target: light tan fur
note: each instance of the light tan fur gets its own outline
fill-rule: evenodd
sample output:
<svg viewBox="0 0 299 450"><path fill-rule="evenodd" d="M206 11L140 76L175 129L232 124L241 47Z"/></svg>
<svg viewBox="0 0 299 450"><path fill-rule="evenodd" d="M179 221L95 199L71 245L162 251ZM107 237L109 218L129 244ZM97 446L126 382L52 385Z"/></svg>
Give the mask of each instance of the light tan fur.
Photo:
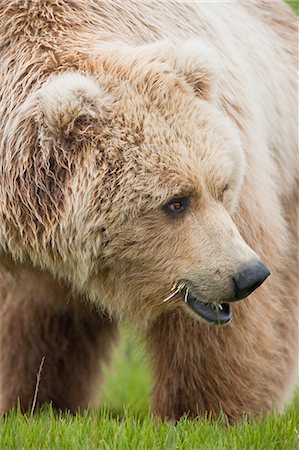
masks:
<svg viewBox="0 0 299 450"><path fill-rule="evenodd" d="M32 400L36 373L42 357L46 357L38 401L52 401L57 408L86 407L92 400L93 382L116 334L114 322L125 319L138 324L145 334L152 358L155 383L152 408L163 418L211 411L215 416L222 409L232 421L244 413L255 415L275 407L281 409L291 394L296 379L298 348L297 213L298 170L297 165L297 73L296 18L286 6L278 1L274 8L267 2L200 3L160 2L38 1L5 0L0 4L1 55L0 154L0 235L1 272L0 285L0 409L7 410L19 401L25 410ZM219 329L193 319L180 294L169 302L162 302L180 280L189 280L196 292L212 303L232 297L231 276L260 258L271 268L272 277L246 300L233 305L233 320L227 327ZM186 214L177 220L168 216L163 207L170 199L189 195L191 204Z"/></svg>

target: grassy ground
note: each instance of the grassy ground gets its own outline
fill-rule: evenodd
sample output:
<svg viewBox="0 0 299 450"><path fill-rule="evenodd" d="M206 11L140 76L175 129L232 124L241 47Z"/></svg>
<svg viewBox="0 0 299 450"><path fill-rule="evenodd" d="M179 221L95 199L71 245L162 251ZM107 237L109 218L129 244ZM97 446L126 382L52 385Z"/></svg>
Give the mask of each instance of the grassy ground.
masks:
<svg viewBox="0 0 299 450"><path fill-rule="evenodd" d="M7 450L15 449L36 450L42 449L73 450L93 449L130 450L162 449L249 450L278 450L299 449L299 388L292 404L283 415L272 414L264 420L253 422L245 421L234 427L227 428L221 419L216 423L212 423L205 419L190 421L183 419L176 425L152 420L149 410L149 400L150 384L149 371L140 346L134 333L124 329L122 335L122 344L115 353L113 372L105 369L106 381L103 397L104 406L97 411L90 411L74 417L68 414L56 415L50 407L46 407L32 418L15 411L0 421L0 449ZM299 15L299 1L288 1L295 10Z"/></svg>
<svg viewBox="0 0 299 450"><path fill-rule="evenodd" d="M289 0L291 1L287 1L287 2L295 11L299 16L299 0Z"/></svg>
<svg viewBox="0 0 299 450"><path fill-rule="evenodd" d="M150 382L148 369L142 350L134 333L125 328L122 333L123 338L120 346L116 349L114 357L114 370L105 370L106 385L103 394L104 406L97 411L90 411L74 417L68 414L56 415L50 407L45 408L31 419L17 412L12 413L0 423L0 450L23 449L29 450L48 449L84 449L139 450L154 449L193 449L218 450L227 449L288 450L299 448L299 391L291 406L285 413L279 416L272 414L267 419L254 422L244 422L228 429L221 418L217 423L212 423L205 419L190 421L183 419L176 425L152 420L149 410L149 398Z"/></svg>
<svg viewBox="0 0 299 450"><path fill-rule="evenodd" d="M265 421L249 425L245 423L232 429L226 429L220 424L212 425L203 420L190 422L183 420L176 427L160 423L155 425L149 416L137 418L128 409L121 418L112 418L109 413L105 411L73 417L66 415L57 417L48 409L31 422L19 415L11 416L6 425L2 445L2 449L65 449L72 450L93 449L130 450L167 449L242 450L252 449L263 450L272 450L276 449L289 450L298 448L295 439L295 428L296 416L294 410L281 418L271 417Z"/></svg>

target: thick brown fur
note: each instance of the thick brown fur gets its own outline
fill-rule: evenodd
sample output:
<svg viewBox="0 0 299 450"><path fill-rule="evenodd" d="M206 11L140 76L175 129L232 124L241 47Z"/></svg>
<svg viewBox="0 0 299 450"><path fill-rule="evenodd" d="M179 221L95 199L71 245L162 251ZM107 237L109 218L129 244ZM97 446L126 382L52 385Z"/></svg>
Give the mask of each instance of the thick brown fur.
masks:
<svg viewBox="0 0 299 450"><path fill-rule="evenodd" d="M36 375L42 360L45 357L38 389L38 403L51 402L55 409L70 409L73 413L94 403L98 397L99 384L101 380L101 363L109 360L111 344L117 337L116 325L111 322L108 317L102 316L78 298L74 300L66 288L57 284L47 275L43 273L19 268L17 277L2 272L0 277L1 283L1 331L0 335L1 395L1 411L7 411L13 406L19 405L23 411L28 411L32 406L37 379Z"/></svg>
<svg viewBox="0 0 299 450"><path fill-rule="evenodd" d="M0 7L0 55L1 59L0 112L0 409L6 411L19 402L24 410L31 406L39 363L46 356L38 396L39 403L52 401L56 408L75 410L92 404L101 363L109 358L111 344L116 338L116 321L127 320L138 324L146 337L154 372L153 410L162 417L179 418L184 412L192 416L209 410L216 417L222 409L232 421L246 413L255 416L275 408L281 410L292 395L298 368L298 346L297 213L298 209L297 74L297 20L285 4L260 1L224 3L117 2L48 0L2 0ZM173 286L186 279L192 291L211 303L232 298L231 278L246 266L261 259L270 267L271 277L245 301L233 305L233 321L225 328L211 327L190 315L181 295L163 303ZM174 197L189 197L190 203L185 214L178 218L168 216L163 206Z"/></svg>

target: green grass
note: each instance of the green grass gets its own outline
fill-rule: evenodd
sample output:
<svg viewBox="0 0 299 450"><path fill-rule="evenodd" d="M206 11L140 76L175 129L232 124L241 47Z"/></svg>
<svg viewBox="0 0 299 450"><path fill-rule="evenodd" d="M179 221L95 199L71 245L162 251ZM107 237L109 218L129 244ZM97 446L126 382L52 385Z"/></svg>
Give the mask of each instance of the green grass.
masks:
<svg viewBox="0 0 299 450"><path fill-rule="evenodd" d="M283 450L296 449L295 439L298 434L295 429L298 418L294 410L279 418L271 416L265 421L252 424L243 423L234 428L227 429L221 423L211 424L205 420L195 421L181 420L177 426L161 423L155 423L148 414L141 418L136 416L130 409L126 409L121 417L113 417L106 409L96 413L85 413L80 416L60 415L56 416L51 409L47 408L31 422L17 413L10 416L3 427L1 448L6 449L71 449L106 449L117 450L136 449L140 450L153 449L202 449L215 450L229 449L244 450L248 449L269 450L279 449Z"/></svg>
<svg viewBox="0 0 299 450"><path fill-rule="evenodd" d="M298 15L299 13L299 0L287 0L287 2L294 10Z"/></svg>
<svg viewBox="0 0 299 450"><path fill-rule="evenodd" d="M96 411L90 411L74 416L67 414L56 414L49 406L44 408L31 419L17 411L12 412L0 422L0 449L8 450L13 449L60 449L109 449L113 450L138 449L202 449L215 450L230 449L242 450L250 449L267 450L278 449L285 450L298 448L299 400L299 391L290 408L282 415L271 414L265 419L252 422L246 420L233 427L228 428L222 419L213 423L206 419L188 421L185 417L176 425L152 419L149 408L149 399L150 383L149 372L142 348L134 332L124 328L121 344L115 351L113 369L105 368L105 390L103 394L104 405Z"/></svg>

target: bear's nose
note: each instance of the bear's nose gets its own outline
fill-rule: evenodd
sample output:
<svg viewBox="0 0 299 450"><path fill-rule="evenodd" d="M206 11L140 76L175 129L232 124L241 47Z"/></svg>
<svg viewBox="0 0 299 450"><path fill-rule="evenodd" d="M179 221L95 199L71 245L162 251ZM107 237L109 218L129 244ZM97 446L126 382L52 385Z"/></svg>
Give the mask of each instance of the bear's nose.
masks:
<svg viewBox="0 0 299 450"><path fill-rule="evenodd" d="M246 297L251 293L264 282L266 278L271 274L269 270L261 261L252 265L248 266L244 269L236 276L233 277L235 296L234 300L240 300Z"/></svg>

